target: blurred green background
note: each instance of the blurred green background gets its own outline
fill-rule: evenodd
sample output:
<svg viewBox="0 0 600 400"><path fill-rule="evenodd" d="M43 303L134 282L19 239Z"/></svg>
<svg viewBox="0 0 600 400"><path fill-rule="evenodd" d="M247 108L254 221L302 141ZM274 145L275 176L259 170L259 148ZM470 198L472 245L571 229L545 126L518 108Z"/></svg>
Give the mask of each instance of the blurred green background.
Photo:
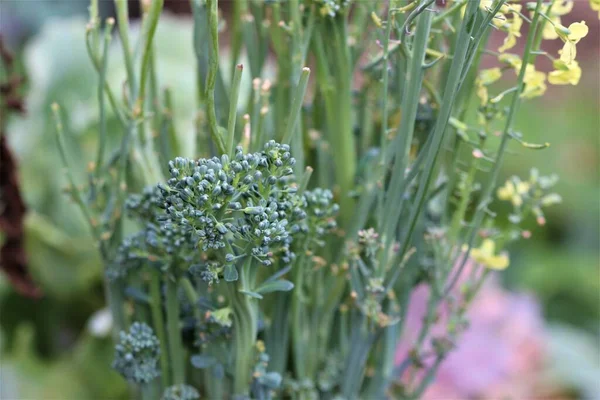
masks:
<svg viewBox="0 0 600 400"><path fill-rule="evenodd" d="M27 115L10 119L7 129L10 142L20 162L20 176L24 194L30 212L26 222L27 250L32 274L46 294L41 300L25 299L14 292L4 277L0 278L0 398L52 399L115 398L126 396L124 385L116 373L106 373L112 356L110 340L105 333L89 328L90 317L103 308L103 294L100 263L81 217L60 191L64 181L53 139L49 105L56 100L68 111L67 128L78 141L71 143L74 163L84 166L94 146L95 122L97 118L96 77L85 53L84 34L87 3L82 1L4 1L0 2L0 33L16 53L20 71L27 76ZM597 15L590 10L587 1L576 1L575 10L563 23L587 19L591 33L577 46L583 75L580 86L550 86L545 98L524 102L516 126L528 142L538 143L551 142L551 147L542 151L530 151L514 145L504 164L503 176L527 176L533 166L544 175L556 173L561 177L556 189L564 202L547 210L545 227L539 227L531 220L532 237L511 248L512 265L503 275L504 284L510 290L534 293L540 301L550 336L563 351L554 351L564 386L576 397L592 393L600 394L600 104L600 36ZM175 122L180 132L192 128L194 93L193 57L189 35L190 23L166 16L159 26L157 47L161 83L173 87L175 106ZM121 82L124 75L117 51L113 51L108 81ZM101 2L105 16L111 12L110 2ZM183 2L171 2L181 12Z"/></svg>

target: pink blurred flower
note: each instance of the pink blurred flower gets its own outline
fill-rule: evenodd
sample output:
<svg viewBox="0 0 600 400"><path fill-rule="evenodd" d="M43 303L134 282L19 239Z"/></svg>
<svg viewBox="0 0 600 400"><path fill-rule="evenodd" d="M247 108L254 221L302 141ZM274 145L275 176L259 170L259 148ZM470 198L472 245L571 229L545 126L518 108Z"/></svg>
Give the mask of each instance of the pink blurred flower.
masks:
<svg viewBox="0 0 600 400"><path fill-rule="evenodd" d="M488 279L471 305L467 314L470 325L459 337L456 346L442 363L433 384L424 392L423 399L440 400L479 398L509 398L522 399L535 397L537 377L542 369L544 326L539 307L534 298L526 294L511 293L503 289L495 279ZM426 312L429 295L429 287L422 285L415 289L411 297L403 338L397 349L395 363L400 364L415 345ZM421 354L426 354L432 351L431 338L447 337L448 305L446 303L425 341ZM430 365L433 357L428 357L423 364ZM400 378L406 383L408 372Z"/></svg>

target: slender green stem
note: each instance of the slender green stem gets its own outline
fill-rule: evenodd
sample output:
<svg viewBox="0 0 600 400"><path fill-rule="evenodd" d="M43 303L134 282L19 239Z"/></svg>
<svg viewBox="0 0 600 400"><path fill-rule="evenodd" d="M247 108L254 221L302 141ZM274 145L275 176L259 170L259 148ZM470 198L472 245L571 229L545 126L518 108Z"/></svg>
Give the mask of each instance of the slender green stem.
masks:
<svg viewBox="0 0 600 400"><path fill-rule="evenodd" d="M233 148L235 133L235 129L237 117L237 110L240 87L241 79L243 68L243 64L238 64L235 68L231 90L228 124L228 132L226 146L226 151L229 156L233 156Z"/></svg>
<svg viewBox="0 0 600 400"><path fill-rule="evenodd" d="M85 217L95 238L100 241L98 226L98 223L92 215L90 209L84 200L82 195L75 182L67 155L66 146L64 140L64 131L60 108L57 103L53 103L51 106L55 122L57 146L65 169L65 173L70 186L70 190L77 205L78 205Z"/></svg>
<svg viewBox="0 0 600 400"><path fill-rule="evenodd" d="M460 195L460 202L457 208L454 212L453 218L448 233L448 239L450 243L454 243L458 238L460 232L470 199L471 191L472 191L475 177L479 163L477 158L473 157L465 180L462 187Z"/></svg>
<svg viewBox="0 0 600 400"><path fill-rule="evenodd" d="M454 103L460 84L460 78L464 69L468 67L466 57L470 42L470 38L475 27L475 21L479 5L479 0L468 2L461 29L457 38L457 44L450 69L447 81L441 108L432 135L432 144L427 155L424 168L410 214L406 230L401 242L399 254L404 255L408 249L417 220L423 208L424 203L430 184L434 169ZM396 268L388 281L387 288L391 290L401 271Z"/></svg>
<svg viewBox="0 0 600 400"><path fill-rule="evenodd" d="M293 102L291 107L285 132L282 143L289 144L291 141L299 119L302 106L308 83L310 72L310 68L304 67L300 76L300 79L295 93Z"/></svg>
<svg viewBox="0 0 600 400"><path fill-rule="evenodd" d="M387 5L388 11L387 16L386 29L383 42L383 60L382 95L382 119L380 139L380 149L382 157L381 164L382 174L384 177L387 172L388 165L386 160L387 156L386 148L388 143L388 102L389 80L389 70L390 68L388 64L389 50L389 44L393 23L393 10L389 0L388 0ZM378 207L382 212L379 217L378 226L381 227L383 223L382 219L383 215L384 196L385 190L382 186L382 190L378 192ZM367 115L371 113L371 110L366 110Z"/></svg>
<svg viewBox="0 0 600 400"><path fill-rule="evenodd" d="M103 52L99 74L98 99L100 124L98 150L95 167L96 169L96 176L101 173L106 144L106 127L107 123L105 113L105 101L104 97L105 93L106 77L108 62L109 49L112 35L112 29L114 26L114 19L110 18L106 23Z"/></svg>
<svg viewBox="0 0 600 400"><path fill-rule="evenodd" d="M308 185L309 182L313 172L313 168L309 166L310 167L306 167L304 174L303 174L298 186L298 195L302 195L305 191L307 189Z"/></svg>
<svg viewBox="0 0 600 400"><path fill-rule="evenodd" d="M206 83L206 101L208 122L211 136L220 154L226 154L225 144L217 122L215 103L215 87L217 79L219 67L218 21L218 0L207 0L208 11L208 20L210 43L209 66Z"/></svg>
<svg viewBox="0 0 600 400"><path fill-rule="evenodd" d="M398 129L396 150L394 166L390 179L390 183L384 207L381 208L380 220L383 225L383 230L387 250L395 238L395 233L402 210L399 206L404 194L399 190L403 187L414 130L417 111L421 94L423 72L423 64L427 47L432 17L432 12L426 11L417 17L417 31L411 52L411 61L409 65L407 94L403 97L402 107L403 117ZM382 151L383 162L386 162L385 156L386 152ZM385 267L386 263L382 261L381 268ZM383 269L378 272L383 274Z"/></svg>
<svg viewBox="0 0 600 400"><path fill-rule="evenodd" d="M121 110L118 105L112 90L107 82L105 82L104 87L107 97L112 108L118 120L124 128L126 125L126 120ZM87 36L92 32L86 32L86 47L88 54L97 73L100 74L101 66L101 61L97 57L96 52L93 46L93 39ZM107 30L109 26L110 27L114 27L115 22L114 18L110 17L106 21Z"/></svg>
<svg viewBox="0 0 600 400"><path fill-rule="evenodd" d="M500 168L510 139L514 122L521 100L520 96L525 86L524 81L527 66L531 60L534 39L540 19L540 11L543 0L537 0L536 6L523 54L523 60L518 77L518 89L513 95L502 136L501 142L496 154L494 165L475 212L469 233L467 237L468 250L464 252L462 260L459 267L454 276L449 282L446 291L447 294L456 283L466 264L468 258L478 230L481 225L488 205L492 200L492 195L500 172Z"/></svg>
<svg viewBox="0 0 600 400"><path fill-rule="evenodd" d="M144 17L142 29L142 35L141 39L143 44L142 62L140 72L140 91L136 107L137 105L142 113L144 109L145 96L149 67L150 58L152 53L152 47L153 39L161 12L163 7L164 0L152 0L150 6L149 10Z"/></svg>
<svg viewBox="0 0 600 400"><path fill-rule="evenodd" d="M123 50L125 64L127 75L127 81L129 89L129 100L130 104L134 104L137 91L133 59L129 39L129 21L127 0L114 0L116 9L118 23L119 33Z"/></svg>

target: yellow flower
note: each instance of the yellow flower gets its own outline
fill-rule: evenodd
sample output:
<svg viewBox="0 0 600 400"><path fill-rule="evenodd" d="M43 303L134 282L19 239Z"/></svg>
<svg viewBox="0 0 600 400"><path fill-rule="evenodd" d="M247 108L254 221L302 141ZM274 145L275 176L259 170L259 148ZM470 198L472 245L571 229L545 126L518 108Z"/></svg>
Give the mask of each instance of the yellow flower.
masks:
<svg viewBox="0 0 600 400"><path fill-rule="evenodd" d="M514 184L510 181L507 181L503 187L498 188L497 193L498 198L501 200L510 200L516 192Z"/></svg>
<svg viewBox="0 0 600 400"><path fill-rule="evenodd" d="M478 78L476 79L477 93L481 100L481 104L485 105L488 101L489 97L488 95L487 86L497 81L502 76L502 72L500 68L496 67L495 68L487 69L480 71Z"/></svg>
<svg viewBox="0 0 600 400"><path fill-rule="evenodd" d="M576 45L581 39L587 35L589 30L585 21L573 23L567 28L561 25L557 26L555 30L558 35L564 42L563 49L559 51L560 55L560 60L567 64L569 64L575 60L576 56Z"/></svg>
<svg viewBox="0 0 600 400"><path fill-rule="evenodd" d="M497 193L498 199L507 201L510 200L514 207L519 207L523 204L523 200L522 195L526 194L530 189L530 184L526 182L519 182L515 185L511 180L508 180L503 187L498 188Z"/></svg>
<svg viewBox="0 0 600 400"><path fill-rule="evenodd" d="M471 256L475 262L484 266L491 269L500 270L506 269L509 265L509 258L506 252L495 256L495 242L490 239L485 239L479 248L472 249Z"/></svg>
<svg viewBox="0 0 600 400"><path fill-rule="evenodd" d="M525 87L521 95L522 98L532 98L540 96L544 94L547 87L545 82L546 78L546 74L540 71L536 71L534 65L529 64L526 68L524 79Z"/></svg>
<svg viewBox="0 0 600 400"><path fill-rule="evenodd" d="M526 182L518 182L516 186L517 192L520 195L527 193L530 189L530 184Z"/></svg>
<svg viewBox="0 0 600 400"><path fill-rule="evenodd" d="M560 0L555 2L551 9L549 5L542 8L542 12L549 18L551 22L546 22L544 25L543 35L543 39L549 40L553 40L559 37L554 28L555 25L560 25L561 21L560 16L563 16L569 13L573 8L573 0Z"/></svg>
<svg viewBox="0 0 600 400"><path fill-rule="evenodd" d="M498 60L503 63L507 64L513 68L518 75L519 72L522 64L522 60L515 54L506 53L498 55Z"/></svg>
<svg viewBox="0 0 600 400"><path fill-rule="evenodd" d="M581 77L582 72L577 61L574 61L570 64L565 64L560 60L556 60L554 63L555 70L549 73L548 78L549 83L556 85L568 85L566 84L577 85Z"/></svg>
<svg viewBox="0 0 600 400"><path fill-rule="evenodd" d="M598 11L598 17L600 20L600 0L590 0L590 6L594 11Z"/></svg>
<svg viewBox="0 0 600 400"><path fill-rule="evenodd" d="M503 43L504 44L497 49L501 53L515 46L517 41L517 37L521 36L520 32L523 22L523 20L520 15L522 6L518 4L508 5L504 4L500 11L493 20L493 24L502 30L508 33L508 34ZM510 21L503 13L508 13L508 12L512 13Z"/></svg>

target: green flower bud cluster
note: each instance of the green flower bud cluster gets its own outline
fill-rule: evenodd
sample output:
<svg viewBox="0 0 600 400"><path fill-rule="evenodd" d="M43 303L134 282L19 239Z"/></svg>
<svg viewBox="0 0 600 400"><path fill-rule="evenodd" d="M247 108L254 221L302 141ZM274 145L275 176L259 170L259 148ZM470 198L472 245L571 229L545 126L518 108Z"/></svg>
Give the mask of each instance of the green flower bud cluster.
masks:
<svg viewBox="0 0 600 400"><path fill-rule="evenodd" d="M188 271L193 276L198 277L209 285L219 282L219 275L223 272L223 267L219 262L210 261L202 264L195 264L190 267Z"/></svg>
<svg viewBox="0 0 600 400"><path fill-rule="evenodd" d="M171 177L166 185L159 185L165 214L161 219L166 230L172 230L191 238L203 251L218 254L221 261L230 262L237 257L227 244L235 243L237 249L243 249L246 256L252 256L264 265L270 265L277 256L285 263L289 263L293 256L289 248L292 233L301 230L297 225L306 215L295 189L291 184L294 180L292 167L295 163L288 146L269 141L261 152L244 154L241 147L237 147L233 159L225 156L195 161L178 157L169 164ZM214 282L218 272L215 268L207 268L205 281Z"/></svg>
<svg viewBox="0 0 600 400"><path fill-rule="evenodd" d="M179 384L181 385L176 385L166 388L164 392L161 400L195 400L200 398L200 394L194 387L183 384Z"/></svg>
<svg viewBox="0 0 600 400"><path fill-rule="evenodd" d="M147 324L135 322L131 326L128 332L120 332L119 341L115 348L116 352L113 367L116 370L127 380L135 383L147 383L159 376L158 362L160 354L160 344L152 329Z"/></svg>
<svg viewBox="0 0 600 400"><path fill-rule="evenodd" d="M317 188L313 190L305 192L303 197L306 204L306 209L307 217L303 223L303 232L307 233L314 238L320 238L335 229L337 226L335 218L339 210L339 206L333 202L333 193L328 189Z"/></svg>
<svg viewBox="0 0 600 400"><path fill-rule="evenodd" d="M157 211L159 210L161 198L159 189L155 186L147 186L141 194L133 194L129 196L125 204L128 214L139 221L152 221L157 215Z"/></svg>
<svg viewBox="0 0 600 400"><path fill-rule="evenodd" d="M131 196L127 202L128 213L145 227L141 231L125 239L119 249L114 265L108 272L109 278L116 279L143 265L152 265L165 268L174 257L191 266L189 272L209 284L218 283L225 266L244 256L250 256L265 266L270 266L276 259L288 265L295 257L291 248L292 236L302 235L320 243L319 239L337 226L334 219L339 207L333 203L332 191L319 189L298 194L293 173L294 160L288 146L269 141L260 152L245 154L238 146L232 159L225 155L220 158L202 159L196 161L179 157L168 163L171 176L167 183L147 188L140 194Z"/></svg>

